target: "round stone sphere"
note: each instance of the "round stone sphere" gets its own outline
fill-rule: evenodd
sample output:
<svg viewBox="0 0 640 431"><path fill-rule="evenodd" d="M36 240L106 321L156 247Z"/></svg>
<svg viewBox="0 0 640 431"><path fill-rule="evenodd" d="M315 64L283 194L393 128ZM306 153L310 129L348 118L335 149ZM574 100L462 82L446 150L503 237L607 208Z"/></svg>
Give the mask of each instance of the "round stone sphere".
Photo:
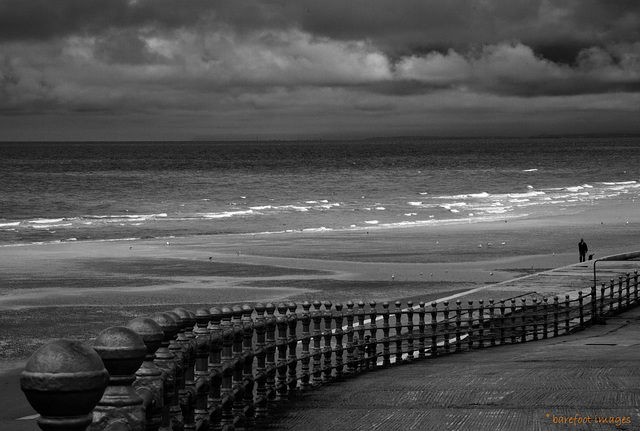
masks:
<svg viewBox="0 0 640 431"><path fill-rule="evenodd" d="M108 383L108 374L99 355L89 346L81 342L59 339L51 342L35 351L29 359L20 378L21 387L32 407L43 417L54 417L81 416L89 414L100 400Z"/></svg>
<svg viewBox="0 0 640 431"><path fill-rule="evenodd" d="M111 375L131 375L135 373L142 363L147 353L147 348L142 339L134 330L127 327L120 326L116 326L105 329L98 335L93 344L93 349L99 354L110 374Z"/></svg>

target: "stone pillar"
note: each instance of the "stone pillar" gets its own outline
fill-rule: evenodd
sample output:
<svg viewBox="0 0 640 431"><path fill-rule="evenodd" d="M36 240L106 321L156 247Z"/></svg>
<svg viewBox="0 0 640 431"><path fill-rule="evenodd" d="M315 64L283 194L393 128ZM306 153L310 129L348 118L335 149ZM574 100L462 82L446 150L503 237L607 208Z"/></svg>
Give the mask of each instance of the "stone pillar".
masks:
<svg viewBox="0 0 640 431"><path fill-rule="evenodd" d="M120 422L127 425L130 431L144 431L146 427L145 414L142 397L135 391L132 385L136 378L135 374L145 358L147 349L141 337L133 330L126 327L119 326L106 329L99 334L93 343L93 348L100 356L109 374L109 384L93 413L93 422L89 429L91 431L99 431L106 430L113 422Z"/></svg>
<svg viewBox="0 0 640 431"><path fill-rule="evenodd" d="M37 421L40 428L45 431L84 431L92 422L92 410L100 400L108 384L108 374L99 355L90 347L80 342L59 339L51 342L35 351L30 357L20 378L21 388L33 408L41 415Z"/></svg>

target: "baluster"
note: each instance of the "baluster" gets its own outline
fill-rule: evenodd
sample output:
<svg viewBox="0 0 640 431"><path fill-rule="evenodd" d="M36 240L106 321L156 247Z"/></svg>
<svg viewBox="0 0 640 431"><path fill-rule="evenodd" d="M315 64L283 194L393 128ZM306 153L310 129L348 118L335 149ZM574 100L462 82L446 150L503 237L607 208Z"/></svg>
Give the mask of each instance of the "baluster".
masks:
<svg viewBox="0 0 640 431"><path fill-rule="evenodd" d="M505 315L506 310L505 299L500 299L500 345L504 345L506 341L505 338L505 324L506 326L505 320L506 316Z"/></svg>
<svg viewBox="0 0 640 431"><path fill-rule="evenodd" d="M267 331L266 324L266 320L264 314L266 310L266 306L261 303L257 303L254 308L256 312L256 317L254 327L256 334L256 356L257 360L256 373L256 388L255 411L256 421L259 426L265 425L265 421L268 415L267 379L267 346L266 335Z"/></svg>
<svg viewBox="0 0 640 431"><path fill-rule="evenodd" d="M335 347L335 360L336 380L342 380L343 376L344 365L343 358L344 353L343 338L344 333L342 329L343 323L343 311L342 313L343 305L338 302L335 306L336 312L334 316L335 324L335 328L334 335L336 340Z"/></svg>
<svg viewBox="0 0 640 431"><path fill-rule="evenodd" d="M383 320L382 330L383 332L383 337L382 341L383 347L383 367L386 367L390 365L390 316L389 303L385 301L382 305L383 309L381 313Z"/></svg>
<svg viewBox="0 0 640 431"><path fill-rule="evenodd" d="M347 339L347 374L351 375L356 372L356 365L354 357L354 312L353 310L354 304L350 299L347 304L347 312L346 316L347 322L347 333L346 331Z"/></svg>
<svg viewBox="0 0 640 431"><path fill-rule="evenodd" d="M543 298L543 312L544 316L543 323L543 339L547 339L548 337L548 299L545 295ZM595 294L593 296L594 300L593 304L595 304ZM594 287L594 291L595 293L595 288Z"/></svg>
<svg viewBox="0 0 640 431"><path fill-rule="evenodd" d="M591 319L590 317L591 324L597 323L599 320L597 313L597 286L594 284L595 285L591 287L590 301L591 315Z"/></svg>
<svg viewBox="0 0 640 431"><path fill-rule="evenodd" d="M93 422L87 431L99 431L106 430L114 423L118 422L126 425L129 431L143 431L145 427L145 414L143 404L143 399L134 389L132 385L135 379L135 373L142 363L145 357L147 349L141 337L130 328L120 326L108 328L101 332L93 342L93 348L100 356L109 374L109 384L93 412Z"/></svg>
<svg viewBox="0 0 640 431"><path fill-rule="evenodd" d="M211 390L209 379L208 361L211 351L211 338L209 330L207 329L211 316L210 312L205 308L196 309L195 319L196 327L194 331L196 348L194 353L195 365L195 370L193 374L188 373L188 378L193 380L186 389L190 397L193 397L193 413L189 412L187 415L186 421L191 429L195 429L196 422L205 422L209 423L207 404L208 402L207 398ZM190 318L188 323L191 323Z"/></svg>
<svg viewBox="0 0 640 431"><path fill-rule="evenodd" d="M332 330L332 326L333 314L331 309L333 304L329 301L325 301L324 304L325 309L323 314L324 322L324 326L323 335L324 339L323 352L324 359L323 364L323 370L324 374L323 379L326 382L330 382L332 379L333 364L332 359L333 350L332 345L332 339L333 335Z"/></svg>
<svg viewBox="0 0 640 431"><path fill-rule="evenodd" d="M538 299L534 297L532 300L533 304L532 309L532 321L533 341L538 340L538 325L537 321L538 315Z"/></svg>
<svg viewBox="0 0 640 431"><path fill-rule="evenodd" d="M313 341L314 339L313 358L313 385L318 387L322 382L322 365L321 361L322 355L321 343L322 335L321 327L322 321L322 313L320 310L321 302L316 300L313 304L314 310L312 317L314 324Z"/></svg>
<svg viewBox="0 0 640 431"><path fill-rule="evenodd" d="M233 359L234 331L231 319L233 311L230 307L223 307L221 324L222 334L221 371L222 378L221 391L221 418L220 423L222 429L234 427L234 416L233 407L234 403L233 386L233 381L234 363Z"/></svg>
<svg viewBox="0 0 640 431"><path fill-rule="evenodd" d="M196 310L196 326L195 331L197 347L196 374L196 386L197 396L195 417L199 429L206 428L206 421L209 420L211 430L220 430L222 418L222 387L223 381L222 358L224 331L222 321L224 313L220 308L213 307L209 310L202 308ZM209 350L207 359L207 345Z"/></svg>
<svg viewBox="0 0 640 431"><path fill-rule="evenodd" d="M408 300L407 305L407 348L408 352L407 361L411 362L415 359L414 354L414 329L413 316L414 312L413 307L413 302Z"/></svg>
<svg viewBox="0 0 640 431"><path fill-rule="evenodd" d="M301 390L305 391L309 390L311 386L310 381L310 360L311 362L310 345L311 338L310 327L311 320L310 313L311 303L304 301L302 305L303 309L302 320L302 341L301 374Z"/></svg>
<svg viewBox="0 0 640 431"><path fill-rule="evenodd" d="M526 342L527 340L527 309L526 298L521 298L521 342Z"/></svg>
<svg viewBox="0 0 640 431"><path fill-rule="evenodd" d="M567 293L565 296L565 308L566 312L565 323L565 333L569 333L570 329L570 303L569 296Z"/></svg>
<svg viewBox="0 0 640 431"><path fill-rule="evenodd" d="M602 283L601 288L600 307L600 317L601 315L604 320L604 311L605 297L606 287L605 283Z"/></svg>
<svg viewBox="0 0 640 431"><path fill-rule="evenodd" d="M242 374L242 381L244 398L243 402L244 406L243 411L245 428L255 428L255 407L253 395L255 383L253 371L253 365L255 354L253 347L254 324L252 316L254 308L246 304L242 306L243 344L242 355L244 368Z"/></svg>
<svg viewBox="0 0 640 431"><path fill-rule="evenodd" d="M426 312L425 307L426 305L424 301L419 301L418 315L419 321L418 325L419 329L418 348L419 350L418 357L422 359L426 357L425 351L426 347L425 340L425 331L426 327L425 316Z"/></svg>
<svg viewBox="0 0 640 431"><path fill-rule="evenodd" d="M274 313L276 308L274 304L267 302L266 307L267 317L265 321L266 329L266 389L268 408L275 402L276 398L276 336L277 320Z"/></svg>
<svg viewBox="0 0 640 431"><path fill-rule="evenodd" d="M489 322L490 342L490 346L495 346L496 344L495 329L495 308L494 299L490 298L489 301Z"/></svg>
<svg viewBox="0 0 640 431"><path fill-rule="evenodd" d="M195 378L196 348L195 337L193 333L193 329L195 325L195 314L183 308L177 308L173 310L184 322L184 327L178 335L178 340L182 346L185 357L184 361L185 369L182 387L180 389L180 403L184 417L184 430L191 431L196 429L195 416L195 404L197 396L195 385Z"/></svg>
<svg viewBox="0 0 640 431"><path fill-rule="evenodd" d="M290 399L295 395L298 380L297 375L297 369L298 361L296 349L297 349L297 337L296 333L297 325L297 313L296 315L297 305L294 303L289 301L288 306L289 313L288 320L288 351L289 353L287 358L288 368L287 378L288 390L288 395Z"/></svg>
<svg viewBox="0 0 640 431"><path fill-rule="evenodd" d="M516 322L517 318L516 309L516 299L514 298L510 300L511 304L510 303L511 319L511 328L510 326L511 334L511 343L516 343L517 337L517 329L516 331L517 326Z"/></svg>
<svg viewBox="0 0 640 431"><path fill-rule="evenodd" d="M437 328L437 302L433 301L431 304L431 357L435 357L438 355L437 346L437 337L438 333Z"/></svg>
<svg viewBox="0 0 640 431"><path fill-rule="evenodd" d="M183 332L186 328L186 323L176 312L169 311L165 313L170 315L176 323L178 330L175 338L170 341L169 349L174 356L175 368L175 375L176 377L172 399L172 403L170 407L171 423L172 430L183 431L184 418L182 414L182 410L180 404L182 398L180 392L185 392L185 375L186 361L185 354L181 341L186 341L186 337Z"/></svg>
<svg viewBox="0 0 640 431"><path fill-rule="evenodd" d="M468 320L467 325L468 341L468 345L469 349L473 349L473 338L474 330L473 332L474 324L474 313L473 300L469 300L468 303L469 308L468 309Z"/></svg>
<svg viewBox="0 0 640 431"><path fill-rule="evenodd" d="M455 345L456 343L455 351L458 352L462 351L461 336L462 317L462 313L461 300L457 299L456 302L456 321L455 323L456 327L455 334L456 338Z"/></svg>
<svg viewBox="0 0 640 431"><path fill-rule="evenodd" d="M164 337L160 347L156 353L155 363L163 372L163 407L161 428L170 429L171 425L171 409L176 381L176 365L173 354L169 349L170 342L176 335L178 331L178 326L171 316L165 313L156 313L150 317L157 322L161 327L164 333Z"/></svg>
<svg viewBox="0 0 640 431"><path fill-rule="evenodd" d="M637 270L635 270L634 273L634 302L637 306L638 302L638 285L639 287L638 280L638 275L639 275Z"/></svg>
<svg viewBox="0 0 640 431"><path fill-rule="evenodd" d="M92 422L92 410L100 400L108 384L109 376L99 355L88 345L75 341L57 339L36 350L29 359L20 377L20 386L30 404L40 416L37 420L38 426L44 431L84 431Z"/></svg>
<svg viewBox="0 0 640 431"><path fill-rule="evenodd" d="M243 347L244 331L242 319L243 313L242 305L233 305L232 310L233 340L233 371L232 375L233 397L233 403L234 427L239 428L244 428L245 420L244 413L244 396L243 373L244 368Z"/></svg>
<svg viewBox="0 0 640 431"><path fill-rule="evenodd" d="M377 318L376 301L370 301L370 319L371 321L369 329L371 334L367 343L368 349L367 347L369 361L367 363L367 368L375 369L377 365L377 326L376 322Z"/></svg>
<svg viewBox="0 0 640 431"><path fill-rule="evenodd" d="M136 379L133 384L134 389L141 395L144 401L147 431L156 431L160 428L162 420L163 402L163 382L162 371L154 362L156 356L155 353L160 346L164 337L164 332L160 326L156 321L146 317L139 317L133 319L127 323L127 327L131 329L141 337L147 349L146 355L142 364L136 372Z"/></svg>
<svg viewBox="0 0 640 431"><path fill-rule="evenodd" d="M449 329L449 301L445 300L443 303L444 307L443 314L443 321L444 343L444 353L449 355L450 351L450 344L449 340L450 336Z"/></svg>
<svg viewBox="0 0 640 431"><path fill-rule="evenodd" d="M357 368L360 372L364 371L365 367L364 363L365 359L365 350L366 346L364 342L365 338L365 312L364 310L365 304L362 300L358 302L358 335L359 337L357 351L358 359Z"/></svg>
<svg viewBox="0 0 640 431"><path fill-rule="evenodd" d="M609 312L613 312L614 310L614 298L615 284L614 279L610 279L610 287L609 285L610 291L609 310Z"/></svg>
<svg viewBox="0 0 640 431"><path fill-rule="evenodd" d="M277 347L278 353L277 370L276 401L283 401L287 399L287 346L287 334L288 322L286 314L288 309L284 303L280 303L278 306L279 315L277 319L278 336Z"/></svg>
<svg viewBox="0 0 640 431"><path fill-rule="evenodd" d="M402 323L402 315L401 302L396 300L395 305L395 342L395 350L396 364L401 364L402 362L403 351L402 346L403 342L402 331L403 326Z"/></svg>
<svg viewBox="0 0 640 431"><path fill-rule="evenodd" d="M553 332L554 337L557 337L559 334L559 300L558 296L554 296L554 301L553 305L554 311Z"/></svg>
<svg viewBox="0 0 640 431"><path fill-rule="evenodd" d="M479 299L478 314L478 325L479 329L478 333L479 337L479 348L484 348L484 301L483 299Z"/></svg>
<svg viewBox="0 0 640 431"><path fill-rule="evenodd" d="M579 315L580 328L584 327L584 321L583 302L583 296L582 291L579 291L578 294Z"/></svg>
<svg viewBox="0 0 640 431"><path fill-rule="evenodd" d="M623 277L619 275L618 288L618 308L617 308L619 312L622 311L623 305Z"/></svg>
<svg viewBox="0 0 640 431"><path fill-rule="evenodd" d="M626 273L625 285L626 291L626 308L629 308L631 304L630 299L631 290L630 281L630 273Z"/></svg>

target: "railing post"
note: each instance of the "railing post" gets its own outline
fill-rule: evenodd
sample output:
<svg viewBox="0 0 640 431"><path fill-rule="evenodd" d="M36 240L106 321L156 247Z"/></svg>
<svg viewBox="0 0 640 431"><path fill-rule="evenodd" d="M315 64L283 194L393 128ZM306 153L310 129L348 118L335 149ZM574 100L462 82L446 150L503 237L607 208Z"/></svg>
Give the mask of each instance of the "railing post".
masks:
<svg viewBox="0 0 640 431"><path fill-rule="evenodd" d="M319 386L322 382L322 351L321 344L322 334L321 327L322 321L321 302L317 300L313 302L314 310L312 315L312 319L314 323L313 338L314 343L313 352L313 379L312 381L314 386Z"/></svg>
<svg viewBox="0 0 640 431"><path fill-rule="evenodd" d="M558 296L554 296L554 301L553 305L554 311L553 332L554 337L557 337L559 334L559 300Z"/></svg>
<svg viewBox="0 0 640 431"><path fill-rule="evenodd" d="M543 312L544 316L543 325L543 339L547 339L548 337L548 299L545 295L543 298ZM594 289L595 291L595 286ZM595 299L595 294L594 297Z"/></svg>
<svg viewBox="0 0 640 431"><path fill-rule="evenodd" d="M368 348L367 348L369 357L368 368L373 369L377 368L377 326L376 322L377 318L376 301L370 301L370 321L371 319L370 328L370 338L368 341Z"/></svg>
<svg viewBox="0 0 640 431"><path fill-rule="evenodd" d="M479 339L479 348L484 348L484 301L483 299L479 299L478 315Z"/></svg>
<svg viewBox="0 0 640 431"><path fill-rule="evenodd" d="M297 334L296 336L297 322L298 318L296 313L297 305L293 302L289 302L288 305L289 314L288 319L288 355L287 359L288 367L287 379L289 400L294 395L297 388L298 381L297 374L297 369L298 361L296 349L297 349Z"/></svg>
<svg viewBox="0 0 640 431"><path fill-rule="evenodd" d="M266 310L265 304L259 303L254 306L256 313L256 317L254 327L256 334L256 355L257 359L256 374L256 385L255 414L258 425L263 425L268 415L267 377L266 363L267 353L266 332L267 334L266 321L264 314Z"/></svg>
<svg viewBox="0 0 640 431"><path fill-rule="evenodd" d="M246 304L242 306L243 317L242 315L243 333L243 350L242 354L244 367L242 375L242 382L244 397L244 403L243 413L245 421L244 424L246 428L255 428L255 418L256 420L254 399L253 395L255 383L255 378L253 372L253 366L255 355L253 344L254 329L253 314L254 308Z"/></svg>
<svg viewBox="0 0 640 431"><path fill-rule="evenodd" d="M605 310L604 312L605 297L606 287L605 283L602 283L601 287L600 306L600 315L604 320Z"/></svg>
<svg viewBox="0 0 640 431"><path fill-rule="evenodd" d="M425 316L426 313L425 308L426 305L424 301L420 301L418 311L418 326L419 330L418 347L419 351L418 352L418 357L423 360L426 356L425 348L426 350L425 335L425 331L426 327Z"/></svg>
<svg viewBox="0 0 640 431"><path fill-rule="evenodd" d="M618 288L618 312L621 312L623 308L623 277L619 275Z"/></svg>
<svg viewBox="0 0 640 431"><path fill-rule="evenodd" d="M402 363L403 350L402 347L403 343L402 330L403 327L402 322L402 315L401 302L396 300L395 305L395 343L396 345L395 350L396 364L398 365Z"/></svg>
<svg viewBox="0 0 640 431"><path fill-rule="evenodd" d="M324 328L323 335L324 339L323 354L324 358L323 365L323 369L324 375L323 379L326 383L332 381L333 365L332 357L333 353L332 340L333 336L332 329L333 314L331 309L333 304L329 301L325 301L324 304L325 309L323 314L324 320Z"/></svg>
<svg viewBox="0 0 640 431"><path fill-rule="evenodd" d="M244 386L243 382L244 360L243 350L244 332L244 326L242 321L243 311L242 306L238 305L232 306L233 342L233 372L232 377L233 397L234 401L233 404L234 426L238 428L245 428L244 403Z"/></svg>
<svg viewBox="0 0 640 431"><path fill-rule="evenodd" d="M197 358L197 346L193 332L196 322L195 313L183 308L177 308L173 310L185 323L185 327L182 331L178 340L182 346L185 356L185 371L182 388L180 394L180 407L182 408L184 417L184 431L195 431L197 426L195 420L195 406L197 399L197 393L195 383L195 366Z"/></svg>
<svg viewBox="0 0 640 431"><path fill-rule="evenodd" d="M593 324L599 321L599 319L597 313L597 289L596 285L595 285L591 287L591 303L590 301L591 309L591 319L590 317L591 324Z"/></svg>
<svg viewBox="0 0 640 431"><path fill-rule="evenodd" d="M231 319L233 311L230 307L222 307L221 331L222 344L221 359L221 374L222 378L221 387L221 406L220 425L222 429L229 428L234 426L234 421L233 406L234 402L233 383L234 364L233 357L234 331Z"/></svg>
<svg viewBox="0 0 640 431"><path fill-rule="evenodd" d="M468 303L468 320L467 327L468 341L468 345L469 349L473 349L473 336L474 332L473 328L474 324L474 315L473 300L469 300Z"/></svg>
<svg viewBox="0 0 640 431"><path fill-rule="evenodd" d="M438 355L437 346L437 337L438 333L437 328L437 302L433 301L435 302L431 302L431 357L435 357Z"/></svg>
<svg viewBox="0 0 640 431"><path fill-rule="evenodd" d="M136 379L133 384L134 389L143 397L146 411L146 429L149 431L157 431L161 425L163 405L163 385L162 372L155 363L155 353L160 346L164 337L164 332L157 322L147 317L139 317L133 319L127 323L127 327L133 330L141 337L147 349L146 355L142 364L136 372Z"/></svg>
<svg viewBox="0 0 640 431"><path fill-rule="evenodd" d="M223 373L222 354L224 343L224 330L222 326L223 312L221 308L213 307L209 310L203 308L196 310L196 341L197 345L196 382L197 399L196 406L196 419L199 428L206 428L206 421L209 421L211 429L217 431L221 429L222 415L222 395ZM209 358L205 357L207 345L209 349ZM208 386L208 395L206 393Z"/></svg>
<svg viewBox="0 0 640 431"><path fill-rule="evenodd" d="M578 294L579 315L579 317L580 327L583 328L584 326L584 319L583 300L583 295L582 291L579 291Z"/></svg>
<svg viewBox="0 0 640 431"><path fill-rule="evenodd" d="M500 345L504 345L505 343L505 314L506 310L505 301L506 300L502 299L500 301Z"/></svg>
<svg viewBox="0 0 640 431"><path fill-rule="evenodd" d="M383 319L382 328L383 336L382 340L383 348L383 362L382 366L385 367L390 366L390 318L389 303L385 301L382 305L383 309L381 313Z"/></svg>
<svg viewBox="0 0 640 431"><path fill-rule="evenodd" d="M343 379L344 361L344 349L343 340L344 332L342 328L343 324L343 305L338 302L335 306L336 312L334 316L335 326L335 330L334 334L336 342L335 345L335 359L336 379L339 380Z"/></svg>
<svg viewBox="0 0 640 431"><path fill-rule="evenodd" d="M147 349L141 337L135 331L126 327L119 326L108 328L102 331L93 342L93 348L100 356L105 367L109 373L109 383L101 399L93 411L93 421L88 431L99 431L106 430L115 422L125 423L130 431L145 431L145 415L142 397L135 391L132 385L135 379L135 373L142 363L145 357Z"/></svg>
<svg viewBox="0 0 640 431"><path fill-rule="evenodd" d="M365 304L361 299L358 303L358 310L357 314L358 322L358 341L356 349L357 357L357 365L356 369L360 372L364 371L365 367L365 351L366 347L365 340L365 312L364 310Z"/></svg>
<svg viewBox="0 0 640 431"><path fill-rule="evenodd" d="M496 345L495 326L495 306L494 299L490 297L489 302L489 322L490 342L490 346L493 346L492 347Z"/></svg>
<svg viewBox="0 0 640 431"><path fill-rule="evenodd" d="M532 323L533 339L534 341L538 340L538 322L537 324L538 316L538 299L534 297L532 300L533 304L532 309Z"/></svg>
<svg viewBox="0 0 640 431"><path fill-rule="evenodd" d="M456 327L455 332L455 338L456 338L455 342L456 346L455 348L455 352L459 352L462 350L461 341L461 335L462 315L461 300L457 298L456 303L456 314L455 323Z"/></svg>
<svg viewBox="0 0 640 431"><path fill-rule="evenodd" d="M174 338L178 331L178 326L171 316L165 313L156 313L150 317L159 324L164 333L164 337L160 347L157 351L155 361L156 365L163 371L163 406L161 427L168 429L171 427L171 408L176 380L176 366L174 356L169 349L170 342Z"/></svg>
<svg viewBox="0 0 640 431"><path fill-rule="evenodd" d="M444 343L444 353L449 355L450 351L450 344L449 340L450 336L449 327L449 301L446 300L442 302L444 307L443 312L443 321Z"/></svg>
<svg viewBox="0 0 640 431"><path fill-rule="evenodd" d="M510 325L511 333L511 343L516 343L517 339L517 332L516 327L517 329L516 322L517 318L516 311L516 299L512 298L510 301L511 321L511 327Z"/></svg>
<svg viewBox="0 0 640 431"><path fill-rule="evenodd" d="M347 374L352 375L356 373L357 369L354 352L355 352L354 339L354 313L353 308L355 304L350 300L346 303L347 307L347 312L346 316L347 322L347 329L346 333L347 337Z"/></svg>
<svg viewBox="0 0 640 431"><path fill-rule="evenodd" d="M569 333L570 329L570 303L569 294L565 294L565 309L566 313L565 320L565 333Z"/></svg>
<svg viewBox="0 0 640 431"><path fill-rule="evenodd" d="M80 342L58 339L39 348L31 355L20 377L21 388L30 404L40 416L37 420L38 426L44 431L84 431L92 422L92 410L100 400L108 383L108 374L98 354L89 346Z"/></svg>
<svg viewBox="0 0 640 431"><path fill-rule="evenodd" d="M276 340L277 320L275 316L276 306L272 303L266 303L266 310L267 316L265 320L266 330L266 380L267 410L275 403L276 397L276 375L277 371L276 364Z"/></svg>
<svg viewBox="0 0 640 431"><path fill-rule="evenodd" d="M634 273L634 302L637 306L638 302L638 285L639 287L638 280L638 275L639 275L637 270L635 270Z"/></svg>
<svg viewBox="0 0 640 431"><path fill-rule="evenodd" d="M615 284L614 279L610 279L610 287L609 285L610 291L609 311L611 314L614 310L614 298Z"/></svg>
<svg viewBox="0 0 640 431"><path fill-rule="evenodd" d="M311 303L305 300L302 304L303 309L302 320L302 342L301 375L301 391L308 391L311 387L311 376L310 371L311 353L310 349L311 337L310 327L311 323L311 317L310 313Z"/></svg>
<svg viewBox="0 0 640 431"><path fill-rule="evenodd" d="M413 302L408 300L407 305L407 351L408 349L407 361L411 362L415 359L414 354L414 326L413 317L414 313L413 306Z"/></svg>
<svg viewBox="0 0 640 431"><path fill-rule="evenodd" d="M527 340L527 309L526 298L521 298L522 305L521 306L521 342L526 342Z"/></svg>
<svg viewBox="0 0 640 431"><path fill-rule="evenodd" d="M186 359L184 350L181 342L181 338L187 339L183 332L186 328L186 322L176 313L172 311L165 312L172 317L176 323L178 330L175 338L170 341L169 349L174 356L175 370L176 377L172 399L172 403L170 407L171 423L171 428L179 431L183 431L184 425L184 419L180 403L181 398L180 391L185 389L185 377Z"/></svg>
<svg viewBox="0 0 640 431"><path fill-rule="evenodd" d="M630 273L626 273L625 285L626 291L626 308L629 308L631 305L631 300L630 295L631 293L630 288L631 290L630 281Z"/></svg>
<svg viewBox="0 0 640 431"><path fill-rule="evenodd" d="M277 326L278 330L277 347L278 352L277 369L276 401L282 401L287 399L287 346L287 334L288 322L286 314L288 309L284 303L279 303L278 308Z"/></svg>

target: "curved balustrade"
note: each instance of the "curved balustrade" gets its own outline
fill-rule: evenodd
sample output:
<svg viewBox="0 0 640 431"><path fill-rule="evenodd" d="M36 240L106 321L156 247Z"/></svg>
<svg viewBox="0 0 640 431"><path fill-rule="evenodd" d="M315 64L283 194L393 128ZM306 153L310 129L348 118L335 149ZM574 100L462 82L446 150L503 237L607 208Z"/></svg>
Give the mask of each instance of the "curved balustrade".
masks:
<svg viewBox="0 0 640 431"><path fill-rule="evenodd" d="M505 300L430 303L382 304L314 302L225 307L200 308L194 312L180 308L146 318L134 318L126 326L109 328L99 334L91 347L77 342L57 340L41 348L32 355L21 377L21 386L35 410L42 414L37 423L44 430L163 430L213 430L250 429L267 422L274 403L283 403L300 392L361 373L402 363L474 349L538 340L570 333L638 304L638 271L585 293L580 292L574 297L512 298Z"/></svg>

